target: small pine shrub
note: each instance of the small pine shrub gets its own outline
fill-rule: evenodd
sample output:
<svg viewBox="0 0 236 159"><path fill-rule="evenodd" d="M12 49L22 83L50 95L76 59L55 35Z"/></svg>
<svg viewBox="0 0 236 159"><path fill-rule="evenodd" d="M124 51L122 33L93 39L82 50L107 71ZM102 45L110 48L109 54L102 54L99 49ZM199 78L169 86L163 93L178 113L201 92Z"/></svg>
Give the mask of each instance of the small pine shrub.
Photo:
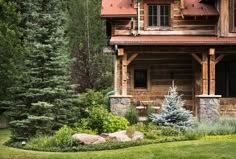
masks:
<svg viewBox="0 0 236 159"><path fill-rule="evenodd" d="M130 125L132 125L138 123L139 120L138 115L138 114L134 106L130 106L130 110L127 112L125 116L128 121L129 121Z"/></svg>
<svg viewBox="0 0 236 159"><path fill-rule="evenodd" d="M173 85L169 90L168 95L165 96L165 101L162 105L163 110L162 111L160 115L156 114L152 114L148 116L151 120L153 122L165 128L166 127L172 127L182 131L187 131L185 130L191 129L192 123L192 119L191 121L192 116L191 112L187 110L182 106L184 106L184 102L181 95L179 96L173 83Z"/></svg>

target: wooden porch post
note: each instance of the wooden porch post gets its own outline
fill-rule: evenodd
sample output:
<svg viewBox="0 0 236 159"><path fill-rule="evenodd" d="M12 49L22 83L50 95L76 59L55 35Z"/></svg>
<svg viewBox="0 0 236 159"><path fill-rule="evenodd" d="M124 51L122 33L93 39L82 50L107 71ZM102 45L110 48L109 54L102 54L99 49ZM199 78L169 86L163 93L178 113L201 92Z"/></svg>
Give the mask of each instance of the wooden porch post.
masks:
<svg viewBox="0 0 236 159"><path fill-rule="evenodd" d="M202 58L202 94L204 95L208 95L208 55L207 53L203 53Z"/></svg>
<svg viewBox="0 0 236 159"><path fill-rule="evenodd" d="M116 83L117 81L116 85L117 89L115 93L117 94L115 95L120 95L121 88L120 90L121 86L121 58L119 57L117 57L116 65L117 69L116 74Z"/></svg>
<svg viewBox="0 0 236 159"><path fill-rule="evenodd" d="M209 70L210 68L210 72L209 76L210 75L209 79L209 83L210 87L208 88L210 88L209 93L211 95L215 95L215 62L216 64L215 59L215 49L211 48L209 53L210 55L210 65L208 66L210 66Z"/></svg>
<svg viewBox="0 0 236 159"><path fill-rule="evenodd" d="M122 95L125 96L127 95L127 55L125 52L124 55L122 57Z"/></svg>

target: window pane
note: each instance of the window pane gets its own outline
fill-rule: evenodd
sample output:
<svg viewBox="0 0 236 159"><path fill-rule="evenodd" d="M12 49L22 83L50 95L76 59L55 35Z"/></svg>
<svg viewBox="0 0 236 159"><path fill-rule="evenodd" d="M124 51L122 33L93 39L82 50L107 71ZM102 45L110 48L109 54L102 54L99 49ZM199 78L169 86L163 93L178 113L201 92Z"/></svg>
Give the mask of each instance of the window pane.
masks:
<svg viewBox="0 0 236 159"><path fill-rule="evenodd" d="M161 15L165 15L165 7L166 6L162 5L160 7L160 13Z"/></svg>
<svg viewBox="0 0 236 159"><path fill-rule="evenodd" d="M165 20L164 16L161 16L160 21L160 26L165 26Z"/></svg>
<svg viewBox="0 0 236 159"><path fill-rule="evenodd" d="M165 18L165 25L164 23L165 26L169 26L169 17L167 15Z"/></svg>
<svg viewBox="0 0 236 159"><path fill-rule="evenodd" d="M149 23L148 21L149 26L152 26L153 25L152 20L152 16L149 16Z"/></svg>
<svg viewBox="0 0 236 159"><path fill-rule="evenodd" d="M157 6L153 6L153 15L157 15Z"/></svg>
<svg viewBox="0 0 236 159"><path fill-rule="evenodd" d="M157 26L157 16L153 16L153 25L151 26Z"/></svg>
<svg viewBox="0 0 236 159"><path fill-rule="evenodd" d="M169 14L170 10L170 9L168 5L166 5L165 8L165 15L169 15L170 13Z"/></svg>
<svg viewBox="0 0 236 159"><path fill-rule="evenodd" d="M152 15L153 14L152 7L153 6L149 6L149 15Z"/></svg>

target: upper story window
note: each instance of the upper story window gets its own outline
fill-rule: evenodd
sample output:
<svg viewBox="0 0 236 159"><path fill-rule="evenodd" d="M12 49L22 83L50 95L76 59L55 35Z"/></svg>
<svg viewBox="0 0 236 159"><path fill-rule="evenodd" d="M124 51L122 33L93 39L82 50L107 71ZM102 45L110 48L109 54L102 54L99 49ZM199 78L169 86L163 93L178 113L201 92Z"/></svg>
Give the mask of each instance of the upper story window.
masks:
<svg viewBox="0 0 236 159"><path fill-rule="evenodd" d="M231 32L236 32L236 0L231 0L230 7L230 20L231 18L230 24Z"/></svg>
<svg viewBox="0 0 236 159"><path fill-rule="evenodd" d="M170 5L148 5L148 26L153 27L169 27L170 25Z"/></svg>

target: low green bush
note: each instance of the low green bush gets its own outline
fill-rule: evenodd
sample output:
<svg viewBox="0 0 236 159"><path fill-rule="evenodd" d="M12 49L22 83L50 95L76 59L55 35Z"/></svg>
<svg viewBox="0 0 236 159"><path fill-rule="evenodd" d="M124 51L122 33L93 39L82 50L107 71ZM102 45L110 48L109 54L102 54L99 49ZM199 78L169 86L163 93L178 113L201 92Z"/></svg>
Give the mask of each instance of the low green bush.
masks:
<svg viewBox="0 0 236 159"><path fill-rule="evenodd" d="M75 122L74 127L73 129L74 133L84 133L94 135L98 134L97 133L97 131L96 130L92 130L89 125L89 119L87 118L83 118L85 119L80 119L76 124Z"/></svg>
<svg viewBox="0 0 236 159"><path fill-rule="evenodd" d="M183 136L180 136L176 137L162 137L158 139L154 140L141 140L137 141L121 142L108 142L100 144L94 145L75 145L68 147L38 147L29 145L24 147L20 146L17 148L21 148L23 149L39 151L52 152L78 152L95 151L110 150L119 149L137 146L152 144L162 143L180 141L184 141L187 139Z"/></svg>
<svg viewBox="0 0 236 159"><path fill-rule="evenodd" d="M111 132L115 132L121 130L126 130L126 129L128 126L128 120L125 118L121 116L112 115L110 112L108 115L108 120L103 121L103 132L107 133Z"/></svg>
<svg viewBox="0 0 236 159"><path fill-rule="evenodd" d="M130 125L137 124L139 120L137 111L136 110L134 106L130 106L130 110L127 112L125 116L128 121L129 121Z"/></svg>
<svg viewBox="0 0 236 159"><path fill-rule="evenodd" d="M123 117L114 115L110 113L104 108L93 108L89 114L89 127L94 130L97 130L98 133L110 132L114 132L120 130L126 130L126 129L128 125L128 120Z"/></svg>
<svg viewBox="0 0 236 159"><path fill-rule="evenodd" d="M215 135L223 135L232 134L236 134L236 119L232 118L225 118L215 122L203 122L195 124L195 125L192 130L188 131L189 132L194 133L200 136Z"/></svg>
<svg viewBox="0 0 236 159"><path fill-rule="evenodd" d="M32 138L27 142L26 146L29 147L27 146L32 147L39 147L48 148L57 146L57 144L54 136L49 136L45 135L43 136L39 136Z"/></svg>
<svg viewBox="0 0 236 159"><path fill-rule="evenodd" d="M57 131L54 137L55 137L55 141L57 146L60 147L71 147L73 144L72 133L73 135L73 130L69 127L65 125L66 126L64 126Z"/></svg>
<svg viewBox="0 0 236 159"><path fill-rule="evenodd" d="M162 135L165 136L175 136L182 135L182 132L174 128L170 128L166 127L168 128L162 128Z"/></svg>
<svg viewBox="0 0 236 159"><path fill-rule="evenodd" d="M86 108L90 108L88 109L99 106L103 106L103 107L107 108L108 102L108 96L104 95L103 93L92 90L88 90L87 92L81 94L79 98L79 105L80 103L81 107Z"/></svg>
<svg viewBox="0 0 236 159"><path fill-rule="evenodd" d="M132 138L136 130L135 126L129 126L126 130L126 132L128 136L128 137Z"/></svg>

